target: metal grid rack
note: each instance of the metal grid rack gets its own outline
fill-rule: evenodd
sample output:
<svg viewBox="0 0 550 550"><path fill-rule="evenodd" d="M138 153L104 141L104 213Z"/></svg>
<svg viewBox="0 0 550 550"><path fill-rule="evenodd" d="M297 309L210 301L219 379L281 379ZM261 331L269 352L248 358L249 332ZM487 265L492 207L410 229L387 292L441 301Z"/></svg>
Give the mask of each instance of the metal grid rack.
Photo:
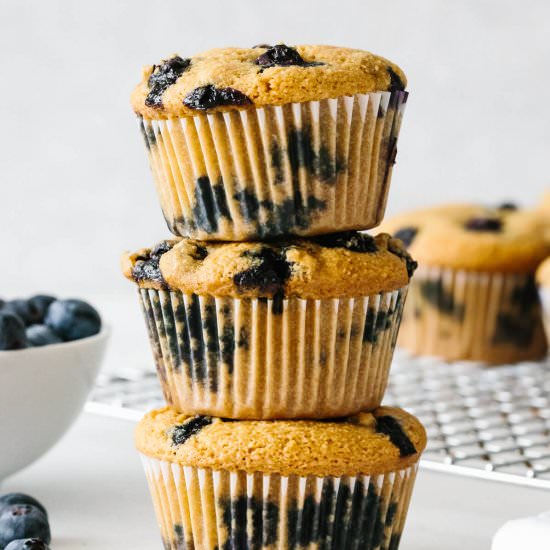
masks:
<svg viewBox="0 0 550 550"><path fill-rule="evenodd" d="M420 418L428 431L429 443L421 462L422 468L486 479L550 489L550 361L489 368L473 363L444 364L435 358L411 358L403 353L396 352L385 403L399 405ZM132 369L115 375L102 375L87 407L88 411L136 420L147 410L163 406L163 400L155 372Z"/></svg>

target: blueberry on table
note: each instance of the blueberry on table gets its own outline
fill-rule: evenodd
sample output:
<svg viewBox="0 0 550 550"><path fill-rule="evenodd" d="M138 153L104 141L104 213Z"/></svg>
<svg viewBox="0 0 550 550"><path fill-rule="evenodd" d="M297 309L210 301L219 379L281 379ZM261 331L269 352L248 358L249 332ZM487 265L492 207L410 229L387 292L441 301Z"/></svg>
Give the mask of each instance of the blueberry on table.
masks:
<svg viewBox="0 0 550 550"><path fill-rule="evenodd" d="M43 504L33 497L29 495L21 493L9 493L0 497L0 516L4 509L12 505L19 504L24 504L31 505L37 508L42 511L44 515L48 516L46 509Z"/></svg>
<svg viewBox="0 0 550 550"><path fill-rule="evenodd" d="M45 324L49 327L60 337L66 341L72 341L88 337L97 334L101 328L101 319L99 313L89 304L81 300L75 299L68 299L66 300L55 300L49 307L45 319Z"/></svg>
<svg viewBox="0 0 550 550"><path fill-rule="evenodd" d="M21 539L15 540L11 542L6 546L5 550L49 550L49 546L41 540L36 538L31 538L27 539Z"/></svg>
<svg viewBox="0 0 550 550"><path fill-rule="evenodd" d="M26 334L26 328L23 320L18 316L10 311L2 310L0 313L0 351L23 349L29 346Z"/></svg>
<svg viewBox="0 0 550 550"><path fill-rule="evenodd" d="M33 346L42 346L64 342L51 328L46 325L36 325L32 325L26 329L26 333L28 342Z"/></svg>
<svg viewBox="0 0 550 550"><path fill-rule="evenodd" d="M4 548L12 541L29 538L37 538L48 544L52 541L47 517L40 509L34 506L26 504L15 504L2 509L0 516L0 548Z"/></svg>

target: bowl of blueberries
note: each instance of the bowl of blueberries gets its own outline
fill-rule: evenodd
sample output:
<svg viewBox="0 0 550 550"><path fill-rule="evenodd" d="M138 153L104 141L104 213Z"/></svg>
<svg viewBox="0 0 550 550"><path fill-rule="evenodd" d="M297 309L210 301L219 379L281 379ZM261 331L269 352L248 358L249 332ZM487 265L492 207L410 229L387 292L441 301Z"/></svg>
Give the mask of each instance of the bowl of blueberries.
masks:
<svg viewBox="0 0 550 550"><path fill-rule="evenodd" d="M2 442L0 456L0 481L35 461L54 445L72 424L81 411L94 384L102 362L108 338L108 331L96 309L85 301L74 299L60 299L47 295L37 295L28 299L0 300L0 438Z"/></svg>

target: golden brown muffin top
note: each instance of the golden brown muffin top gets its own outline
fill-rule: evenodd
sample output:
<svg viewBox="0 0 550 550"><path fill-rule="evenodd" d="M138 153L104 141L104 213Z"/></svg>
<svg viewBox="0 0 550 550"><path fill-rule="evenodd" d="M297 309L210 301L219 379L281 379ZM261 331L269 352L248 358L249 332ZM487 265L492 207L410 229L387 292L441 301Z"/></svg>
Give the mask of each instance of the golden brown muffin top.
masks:
<svg viewBox="0 0 550 550"><path fill-rule="evenodd" d="M548 233L548 226L540 215L533 211L521 210L511 204L504 204L499 207L491 208L474 204L452 204L409 212L386 220L380 227L385 231L389 231L402 240L421 266L435 266L484 272L532 273L541 261L550 254L550 239Z"/></svg>
<svg viewBox="0 0 550 550"><path fill-rule="evenodd" d="M372 295L377 293L394 291L407 285L416 265L399 241L384 233L375 237L352 231L305 239L297 238L268 242L207 242L188 239L164 241L153 248L125 254L122 259L123 274L144 288L170 289L202 295L259 298L287 297L294 296L305 299L339 298Z"/></svg>
<svg viewBox="0 0 550 550"><path fill-rule="evenodd" d="M224 111L254 106L279 105L294 102L313 101L376 91L405 90L406 78L401 69L389 61L372 53L356 49L317 45L307 45L292 47L280 44L273 46L263 45L252 48L220 48L207 51L190 58L183 58L175 54L155 65L143 68L142 79L132 93L131 102L135 112L147 119L161 119L190 116L205 112Z"/></svg>
<svg viewBox="0 0 550 550"><path fill-rule="evenodd" d="M168 407L147 414L138 425L135 438L137 449L146 456L187 466L210 469L288 475L344 476L381 474L405 468L417 462L426 445L426 434L424 428L416 418L401 409L385 407L343 419L323 421L294 420L290 421L234 421L205 416L185 416Z"/></svg>
<svg viewBox="0 0 550 550"><path fill-rule="evenodd" d="M543 287L550 288L550 256L544 261L543 261L537 270L536 274L536 278L539 285Z"/></svg>

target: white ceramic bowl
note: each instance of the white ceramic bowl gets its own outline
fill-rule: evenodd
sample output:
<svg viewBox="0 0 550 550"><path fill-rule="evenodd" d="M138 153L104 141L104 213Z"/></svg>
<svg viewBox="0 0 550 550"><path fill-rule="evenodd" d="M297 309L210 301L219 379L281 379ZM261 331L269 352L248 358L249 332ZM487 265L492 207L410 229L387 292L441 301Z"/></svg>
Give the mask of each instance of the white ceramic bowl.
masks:
<svg viewBox="0 0 550 550"><path fill-rule="evenodd" d="M100 333L91 337L71 342L21 350L0 352L0 481L35 461L54 445L68 429L81 411L94 384L102 362L109 334L108 329L104 327Z"/></svg>

